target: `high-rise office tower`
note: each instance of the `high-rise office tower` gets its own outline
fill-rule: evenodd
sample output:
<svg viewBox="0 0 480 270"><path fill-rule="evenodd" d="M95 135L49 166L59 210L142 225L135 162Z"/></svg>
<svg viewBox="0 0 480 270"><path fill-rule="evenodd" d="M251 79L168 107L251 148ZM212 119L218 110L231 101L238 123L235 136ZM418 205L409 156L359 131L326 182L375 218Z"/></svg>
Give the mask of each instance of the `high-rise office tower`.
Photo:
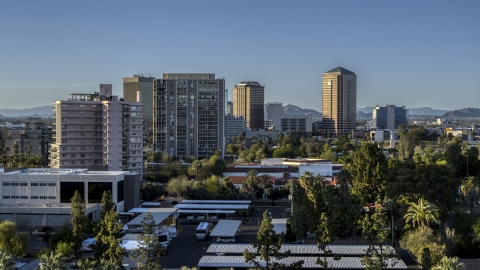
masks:
<svg viewBox="0 0 480 270"><path fill-rule="evenodd" d="M139 173L143 173L143 105L139 103L132 103L121 100L116 96L112 96L112 90L111 85L100 85L100 91L92 94L71 94L67 100L56 101L53 106L55 126L54 130L55 142L50 149L50 167L55 168L86 168L92 165L107 165L109 171L131 171Z"/></svg>
<svg viewBox="0 0 480 270"><path fill-rule="evenodd" d="M145 125L145 129L149 131L153 128L153 85L154 77L147 76L143 76L143 74L136 74L130 77L123 78L123 97L125 101L130 102L135 102L139 101L143 104L143 108Z"/></svg>
<svg viewBox="0 0 480 270"><path fill-rule="evenodd" d="M224 147L225 83L225 78L215 78L215 74L163 74L163 78L154 80L154 102L153 141L155 150L164 152L174 157L183 158L190 156L201 158L209 157L212 152L216 150L223 151Z"/></svg>
<svg viewBox="0 0 480 270"><path fill-rule="evenodd" d="M233 111L234 116L240 117L244 117L246 121L246 127L253 129L264 129L264 86L262 86L257 82L247 81L249 82L242 82L235 86L233 93Z"/></svg>
<svg viewBox="0 0 480 270"><path fill-rule="evenodd" d="M229 115L233 115L233 102L229 101L227 101L227 113L225 114Z"/></svg>
<svg viewBox="0 0 480 270"><path fill-rule="evenodd" d="M266 116L266 120L271 120L273 127L274 125L274 130L282 130L282 120L281 120L284 115L284 109L281 102L268 102L265 106Z"/></svg>
<svg viewBox="0 0 480 270"><path fill-rule="evenodd" d="M407 110L405 106L399 107L392 105L387 105L384 107L377 106L373 109L372 116L372 128L395 130L401 125L407 126Z"/></svg>
<svg viewBox="0 0 480 270"><path fill-rule="evenodd" d="M322 98L323 128L325 130L333 130L336 134L340 134L348 132L356 128L356 74L348 70L341 67L338 67L323 74L323 80L322 85L323 89Z"/></svg>

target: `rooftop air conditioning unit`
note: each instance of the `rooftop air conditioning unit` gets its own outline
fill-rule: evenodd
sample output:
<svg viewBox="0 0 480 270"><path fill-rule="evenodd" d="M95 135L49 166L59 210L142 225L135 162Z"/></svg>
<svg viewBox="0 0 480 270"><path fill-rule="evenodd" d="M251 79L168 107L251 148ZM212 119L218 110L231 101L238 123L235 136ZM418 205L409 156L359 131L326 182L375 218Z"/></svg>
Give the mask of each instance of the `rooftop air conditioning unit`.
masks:
<svg viewBox="0 0 480 270"><path fill-rule="evenodd" d="M46 207L50 207L50 202L46 202L45 205Z"/></svg>

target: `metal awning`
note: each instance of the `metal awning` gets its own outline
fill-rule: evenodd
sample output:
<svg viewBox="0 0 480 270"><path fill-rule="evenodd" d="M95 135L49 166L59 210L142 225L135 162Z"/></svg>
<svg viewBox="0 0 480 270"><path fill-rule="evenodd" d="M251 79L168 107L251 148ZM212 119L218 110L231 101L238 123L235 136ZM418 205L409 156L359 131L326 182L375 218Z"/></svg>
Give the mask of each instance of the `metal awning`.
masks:
<svg viewBox="0 0 480 270"><path fill-rule="evenodd" d="M174 206L174 208L183 209L209 209L228 210L244 210L249 209L249 205L241 204L178 204Z"/></svg>
<svg viewBox="0 0 480 270"><path fill-rule="evenodd" d="M216 237L214 236L229 237L234 237L238 230L241 224L241 220L220 220L213 230L210 235Z"/></svg>
<svg viewBox="0 0 480 270"><path fill-rule="evenodd" d="M234 268L252 268L254 265L245 262L245 258L242 256L203 256L196 267ZM366 267L361 263L362 259L361 257L343 257L336 261L333 257L327 257L328 267L334 269L363 269ZM287 265L303 260L304 262L301 268L323 268L321 265L317 264L317 257L289 257L277 260L272 258L272 262L277 262ZM387 259L389 266L385 269L407 269L407 267L403 261L398 259ZM256 261L260 262L260 266L264 267L267 265L257 256ZM394 264L394 266L390 265Z"/></svg>
<svg viewBox="0 0 480 270"><path fill-rule="evenodd" d="M207 253L215 253L238 254L242 254L246 248L250 252L255 253L256 251L251 244L211 244L207 250ZM331 250L332 254L339 255L357 256L361 256L365 255L369 245L328 245L326 250ZM305 254L314 255L319 255L324 253L320 250L316 244L283 244L281 247L280 252L290 251L292 255L298 254L299 255ZM389 245L382 246L386 249L394 249Z"/></svg>
<svg viewBox="0 0 480 270"><path fill-rule="evenodd" d="M143 213L149 211L149 208L133 208L129 210L128 213L132 214L133 213Z"/></svg>

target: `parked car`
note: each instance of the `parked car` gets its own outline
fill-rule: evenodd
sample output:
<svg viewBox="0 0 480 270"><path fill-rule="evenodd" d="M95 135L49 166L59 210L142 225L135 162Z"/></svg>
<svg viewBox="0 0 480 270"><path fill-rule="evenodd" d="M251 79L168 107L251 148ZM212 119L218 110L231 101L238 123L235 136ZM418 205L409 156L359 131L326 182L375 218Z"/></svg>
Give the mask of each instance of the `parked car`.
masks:
<svg viewBox="0 0 480 270"><path fill-rule="evenodd" d="M217 243L234 243L235 241L235 237L217 237Z"/></svg>
<svg viewBox="0 0 480 270"><path fill-rule="evenodd" d="M47 226L43 226L41 229L41 232L53 232L54 231L53 228Z"/></svg>

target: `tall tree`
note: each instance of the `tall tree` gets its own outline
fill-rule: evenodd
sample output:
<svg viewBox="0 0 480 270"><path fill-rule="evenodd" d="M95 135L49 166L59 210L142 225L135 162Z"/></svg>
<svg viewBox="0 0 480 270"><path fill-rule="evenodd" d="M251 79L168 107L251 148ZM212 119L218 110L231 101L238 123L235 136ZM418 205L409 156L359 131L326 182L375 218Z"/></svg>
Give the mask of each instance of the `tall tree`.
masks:
<svg viewBox="0 0 480 270"><path fill-rule="evenodd" d="M163 153L159 151L152 151L154 152L149 152L147 155L147 161L154 163L155 163L156 171L157 175L158 174L159 168L159 163L161 162L163 155Z"/></svg>
<svg viewBox="0 0 480 270"><path fill-rule="evenodd" d="M121 262L126 253L125 249L120 246L121 242L121 231L123 227L122 223L118 222L119 218L119 214L115 210L111 209L110 211L106 213L104 219L100 223L100 230L95 238L97 243L99 243L105 247L105 251L98 255L102 258L118 266L121 266Z"/></svg>
<svg viewBox="0 0 480 270"><path fill-rule="evenodd" d="M300 176L299 181L300 185L304 192L304 199L302 204L302 208L306 211L307 217L307 225L312 233L316 230L320 220L320 213L324 212L326 207L325 190L325 186L323 182L323 177L318 175L314 175L307 171Z"/></svg>
<svg viewBox="0 0 480 270"><path fill-rule="evenodd" d="M329 227L330 227L329 221L325 213L321 213L319 224L316 231L317 246L323 253L323 258L318 258L316 263L322 265L323 269L328 269L328 265L327 256L331 255L331 251L327 249L327 245L331 243L332 241L332 233Z"/></svg>
<svg viewBox="0 0 480 270"><path fill-rule="evenodd" d="M362 238L369 246L364 257L362 259L362 264L365 265L365 269L370 270L380 270L395 266L398 261L398 254L391 246L384 246L389 237L389 230L386 225L384 216L382 212L377 212L371 215L367 214L361 222L362 230Z"/></svg>
<svg viewBox="0 0 480 270"><path fill-rule="evenodd" d="M439 263L432 268L434 270L464 270L465 268L464 264L460 262L458 262L458 257L453 257L451 258L444 256Z"/></svg>
<svg viewBox="0 0 480 270"><path fill-rule="evenodd" d="M111 191L104 191L101 201L102 205L102 209L100 213L100 220L103 220L107 212L108 212L112 209L113 209L115 204L113 202Z"/></svg>
<svg viewBox="0 0 480 270"><path fill-rule="evenodd" d="M0 249L10 253L19 257L26 255L29 239L29 237L24 233L17 233L17 226L14 222L8 221L0 221Z"/></svg>
<svg viewBox="0 0 480 270"><path fill-rule="evenodd" d="M257 261L255 253L252 253L245 249L243 255L245 258L245 262L249 263L253 263L256 267L269 270L285 267L285 265L278 263L277 260L288 257L291 251L284 252L280 252L281 247L284 235L277 235L273 229L273 226L271 222L268 211L263 212L263 219L259 230L257 233L257 243L252 243L253 247L257 252L261 260L265 263L265 267L261 266L261 262ZM303 265L303 261L294 262L297 267Z"/></svg>
<svg viewBox="0 0 480 270"><path fill-rule="evenodd" d="M198 160L196 160L191 164L191 168L196 172L196 176L195 180L199 180L198 177L198 172L203 166L202 162Z"/></svg>
<svg viewBox="0 0 480 270"><path fill-rule="evenodd" d="M407 212L404 217L407 224L411 219L415 228L417 224L423 227L428 225L432 222L438 222L437 217L438 219L438 210L436 206L427 201L423 198L419 198L418 203L411 202Z"/></svg>
<svg viewBox="0 0 480 270"><path fill-rule="evenodd" d="M72 217L71 219L72 229L74 240L74 249L76 257L79 257L81 253L79 251L85 236L89 222L89 220L86 214L86 204L77 189L71 199L71 206L70 213Z"/></svg>
<svg viewBox="0 0 480 270"><path fill-rule="evenodd" d="M141 184L141 186L140 191L142 195L142 199L145 201L154 201L158 199L162 196L164 191L162 185L158 183L154 182L145 182Z"/></svg>
<svg viewBox="0 0 480 270"><path fill-rule="evenodd" d="M140 263L142 269L150 270L161 269L161 266L159 261L163 247L158 241L158 237L155 233L155 222L152 216L148 211L145 215L141 223L142 224L143 232L137 238L139 245L134 251L131 256Z"/></svg>
<svg viewBox="0 0 480 270"><path fill-rule="evenodd" d="M349 169L352 179L353 185L357 195L361 196L366 200L370 202L383 198L385 189L385 181L384 177L387 167L386 157L381 150L376 144L365 142L360 145L354 155L353 162Z"/></svg>
<svg viewBox="0 0 480 270"><path fill-rule="evenodd" d="M14 155L18 155L19 153L19 145L15 143L14 145L13 143L12 149L13 147Z"/></svg>

